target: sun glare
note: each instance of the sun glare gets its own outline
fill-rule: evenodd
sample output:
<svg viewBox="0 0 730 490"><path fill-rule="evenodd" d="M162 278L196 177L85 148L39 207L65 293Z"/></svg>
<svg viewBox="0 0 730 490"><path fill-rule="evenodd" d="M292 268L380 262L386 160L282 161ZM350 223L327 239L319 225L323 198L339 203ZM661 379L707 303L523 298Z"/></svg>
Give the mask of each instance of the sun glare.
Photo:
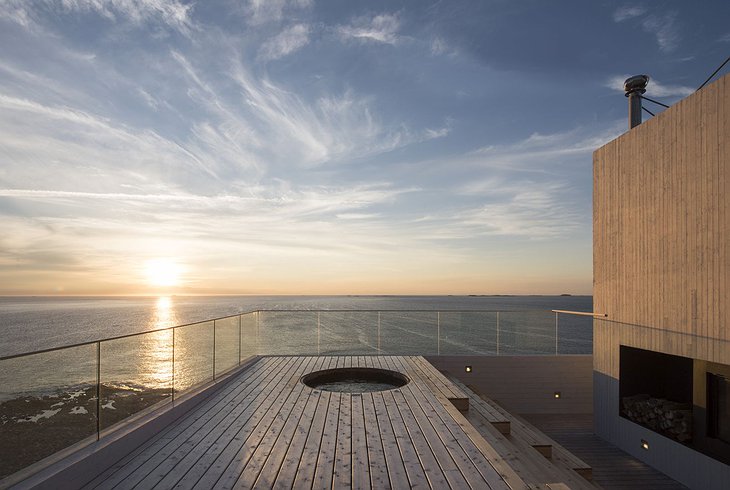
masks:
<svg viewBox="0 0 730 490"><path fill-rule="evenodd" d="M146 262L144 271L148 283L153 286L164 287L177 286L180 282L180 277L182 273L182 267L172 259L153 259Z"/></svg>

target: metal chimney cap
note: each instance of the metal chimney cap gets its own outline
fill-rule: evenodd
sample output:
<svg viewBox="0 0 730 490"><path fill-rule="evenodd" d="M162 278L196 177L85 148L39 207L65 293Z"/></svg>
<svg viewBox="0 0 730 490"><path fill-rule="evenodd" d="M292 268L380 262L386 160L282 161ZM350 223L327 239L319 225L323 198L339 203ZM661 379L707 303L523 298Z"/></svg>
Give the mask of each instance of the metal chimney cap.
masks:
<svg viewBox="0 0 730 490"><path fill-rule="evenodd" d="M636 75L627 79L624 83L625 96L629 96L630 94L638 92L640 94L644 94L646 91L646 87L649 81L650 77L647 75Z"/></svg>

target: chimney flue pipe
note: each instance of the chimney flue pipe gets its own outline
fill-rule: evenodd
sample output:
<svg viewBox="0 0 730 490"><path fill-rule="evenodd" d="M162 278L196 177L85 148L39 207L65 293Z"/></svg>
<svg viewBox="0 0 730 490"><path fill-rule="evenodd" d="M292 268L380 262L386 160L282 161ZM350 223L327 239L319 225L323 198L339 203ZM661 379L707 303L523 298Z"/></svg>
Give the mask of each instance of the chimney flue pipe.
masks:
<svg viewBox="0 0 730 490"><path fill-rule="evenodd" d="M625 95L629 100L629 129L639 125L642 121L642 106L641 97L646 91L646 87L649 81L649 75L637 75L629 78L624 82Z"/></svg>

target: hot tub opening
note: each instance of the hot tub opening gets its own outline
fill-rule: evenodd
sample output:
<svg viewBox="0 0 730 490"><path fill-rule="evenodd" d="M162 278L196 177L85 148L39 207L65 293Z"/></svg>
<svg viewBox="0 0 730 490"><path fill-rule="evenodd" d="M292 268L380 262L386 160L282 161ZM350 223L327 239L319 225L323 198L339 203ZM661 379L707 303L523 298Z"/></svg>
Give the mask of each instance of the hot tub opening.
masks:
<svg viewBox="0 0 730 490"><path fill-rule="evenodd" d="M375 368L353 367L322 370L310 373L302 377L301 381L309 387L325 391L352 393L360 393L382 391L399 388L410 382L409 378L403 374L395 371Z"/></svg>

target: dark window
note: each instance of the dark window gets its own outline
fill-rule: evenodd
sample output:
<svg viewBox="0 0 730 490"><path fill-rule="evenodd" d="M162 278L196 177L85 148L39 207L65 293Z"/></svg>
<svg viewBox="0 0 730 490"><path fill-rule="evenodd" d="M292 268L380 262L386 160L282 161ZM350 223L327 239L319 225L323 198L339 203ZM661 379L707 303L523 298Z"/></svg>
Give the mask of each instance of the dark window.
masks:
<svg viewBox="0 0 730 490"><path fill-rule="evenodd" d="M711 373L707 373L707 428L708 436L719 439L730 444L730 380L721 375Z"/></svg>

